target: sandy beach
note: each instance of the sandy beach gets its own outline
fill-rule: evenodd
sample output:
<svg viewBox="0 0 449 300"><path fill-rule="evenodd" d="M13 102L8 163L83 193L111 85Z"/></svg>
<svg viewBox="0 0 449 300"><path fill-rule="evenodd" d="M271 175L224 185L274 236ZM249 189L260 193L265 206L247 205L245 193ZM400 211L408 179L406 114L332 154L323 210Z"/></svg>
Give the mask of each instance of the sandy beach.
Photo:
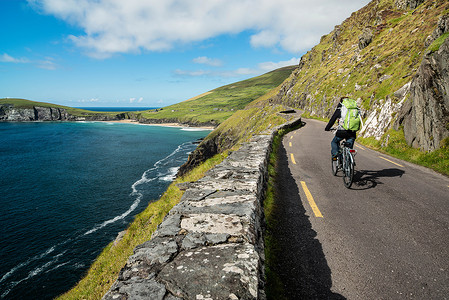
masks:
<svg viewBox="0 0 449 300"><path fill-rule="evenodd" d="M172 127L187 128L193 129L210 130L214 130L215 128L216 127L208 126L189 126L178 123L141 123L135 120L125 119L123 120L99 121L101 122L120 123L136 124L152 126Z"/></svg>

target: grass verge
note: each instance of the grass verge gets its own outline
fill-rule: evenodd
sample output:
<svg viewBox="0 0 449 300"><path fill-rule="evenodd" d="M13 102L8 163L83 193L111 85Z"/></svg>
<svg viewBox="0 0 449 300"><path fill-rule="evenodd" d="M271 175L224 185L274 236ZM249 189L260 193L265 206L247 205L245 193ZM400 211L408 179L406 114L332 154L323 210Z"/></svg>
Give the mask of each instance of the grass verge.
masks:
<svg viewBox="0 0 449 300"><path fill-rule="evenodd" d="M440 144L440 148L432 152L426 152L410 147L406 142L404 135L403 129L398 130L390 129L379 141L372 137L367 138L357 137L357 142L372 149L415 164L426 167L449 177L449 138L444 139ZM303 114L303 118L310 118L328 122L328 120L307 114Z"/></svg>
<svg viewBox="0 0 449 300"><path fill-rule="evenodd" d="M440 148L432 152L424 152L408 146L405 140L404 134L402 129L398 130L390 129L383 137L380 141L377 140L372 137L368 138L357 138L357 141L366 146L377 151L381 152L406 161L432 169L442 174L449 176L449 138L444 139L440 144Z"/></svg>
<svg viewBox="0 0 449 300"><path fill-rule="evenodd" d="M178 183L195 181L203 177L206 172L224 160L227 156L229 152L224 152L213 157L197 167L184 176L175 180L158 201L150 203L144 211L137 215L126 231L126 233L121 241L115 244L112 242L107 246L97 258L88 271L86 275L76 286L66 293L56 299L100 299L110 288L117 278L120 271L125 265L127 260L136 246L150 239L153 233L169 211L180 201L183 193L177 186Z"/></svg>
<svg viewBox="0 0 449 300"><path fill-rule="evenodd" d="M278 154L284 135L303 126L299 125L295 127L280 130L273 139L272 150L269 157L268 172L268 181L266 193L263 205L266 225L264 235L265 268L266 282L266 290L267 299L272 299L281 300L286 299L282 282L275 270L276 258L275 254L280 252L275 250L278 248L277 238L273 233L274 228L277 226L277 222L274 217L273 213L276 208L277 203L276 189L277 185L276 181L277 175Z"/></svg>

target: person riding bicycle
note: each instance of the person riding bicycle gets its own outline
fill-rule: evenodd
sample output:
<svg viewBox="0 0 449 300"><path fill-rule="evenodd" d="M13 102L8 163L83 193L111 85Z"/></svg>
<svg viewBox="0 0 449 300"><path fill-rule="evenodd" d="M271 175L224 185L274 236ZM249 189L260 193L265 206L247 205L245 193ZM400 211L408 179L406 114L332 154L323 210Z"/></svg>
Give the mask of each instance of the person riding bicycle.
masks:
<svg viewBox="0 0 449 300"><path fill-rule="evenodd" d="M330 120L325 128L325 131L330 131L335 122L339 119L337 130L334 137L331 142L331 151L332 159L335 160L338 154L339 148L339 144L344 138L348 144L349 142L349 146L352 150L356 137L356 131L360 129L360 123L356 124L351 123L349 126L349 122L355 122L353 123L361 122L361 119L355 101L350 99L347 97L341 97L336 109ZM349 113L353 115L353 120L349 121L349 115L347 118L348 112L350 110L357 110L353 113ZM342 116L342 107L344 111Z"/></svg>

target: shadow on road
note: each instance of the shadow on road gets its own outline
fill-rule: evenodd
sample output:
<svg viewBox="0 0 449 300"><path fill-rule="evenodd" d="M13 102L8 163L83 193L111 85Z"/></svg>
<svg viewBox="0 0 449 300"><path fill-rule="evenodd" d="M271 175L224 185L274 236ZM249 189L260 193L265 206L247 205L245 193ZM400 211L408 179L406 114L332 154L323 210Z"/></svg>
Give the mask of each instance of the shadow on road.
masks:
<svg viewBox="0 0 449 300"><path fill-rule="evenodd" d="M401 177L405 172L402 170L395 168L391 168L389 169L385 169L376 171L368 170L356 170L354 176L354 180L353 184L352 189L361 190L369 189L375 187L379 184L382 184L381 178L396 177Z"/></svg>
<svg viewBox="0 0 449 300"><path fill-rule="evenodd" d="M286 149L281 145L279 152L279 157L276 182L277 198L273 213L276 224L271 228L275 241L275 248L270 252L274 258L275 263L273 267L283 285L285 298L290 299L345 299L344 297L331 291L332 283L331 272L324 254L320 241L316 239L316 233L313 229L310 221L302 204L298 187L289 169ZM272 299L282 299L282 295L270 295Z"/></svg>

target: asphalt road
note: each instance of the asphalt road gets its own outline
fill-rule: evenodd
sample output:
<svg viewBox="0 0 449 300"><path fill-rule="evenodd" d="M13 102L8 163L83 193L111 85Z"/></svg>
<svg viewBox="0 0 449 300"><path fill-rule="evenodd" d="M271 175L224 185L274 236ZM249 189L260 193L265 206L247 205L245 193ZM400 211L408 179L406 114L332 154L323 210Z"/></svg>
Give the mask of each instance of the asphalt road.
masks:
<svg viewBox="0 0 449 300"><path fill-rule="evenodd" d="M305 126L286 135L283 140L278 171L279 202L275 211L278 222L276 231L279 241L277 271L285 285L288 299L449 299L449 179L429 170L356 145L358 152L356 156L355 181L350 190L344 187L340 171L335 177L331 173L330 142L333 137L332 133L324 131L325 123L314 120L304 120Z"/></svg>

